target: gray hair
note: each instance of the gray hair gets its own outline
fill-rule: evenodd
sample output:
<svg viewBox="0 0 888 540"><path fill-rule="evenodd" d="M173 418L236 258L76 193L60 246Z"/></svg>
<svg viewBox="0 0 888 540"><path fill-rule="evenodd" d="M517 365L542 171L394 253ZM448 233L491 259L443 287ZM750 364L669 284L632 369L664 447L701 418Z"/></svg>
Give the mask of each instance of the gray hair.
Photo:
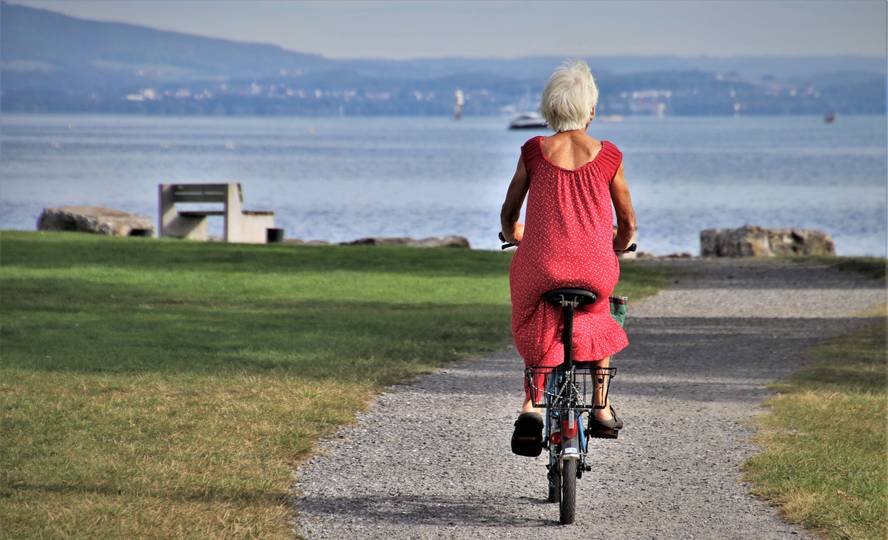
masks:
<svg viewBox="0 0 888 540"><path fill-rule="evenodd" d="M552 73L542 95L539 111L552 129L558 132L577 129L584 129L589 121L593 110L597 103L598 97L598 89L589 67L584 61L565 62Z"/></svg>

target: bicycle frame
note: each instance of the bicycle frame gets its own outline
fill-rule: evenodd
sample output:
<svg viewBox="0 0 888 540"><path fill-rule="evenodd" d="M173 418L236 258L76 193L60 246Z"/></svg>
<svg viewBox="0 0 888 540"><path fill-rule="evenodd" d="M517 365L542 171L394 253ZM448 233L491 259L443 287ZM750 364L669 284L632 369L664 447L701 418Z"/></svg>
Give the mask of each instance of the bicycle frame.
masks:
<svg viewBox="0 0 888 540"><path fill-rule="evenodd" d="M534 407L545 407L544 422L544 444L549 453L548 460L549 501L560 503L561 524L572 523L575 515L576 483L591 466L586 463L588 452L588 438L584 425L582 413L606 406L610 379L615 372L615 368L602 368L586 362L574 363L572 356L573 310L578 307L579 301L575 296L571 301L563 296L558 301L564 313L563 331L564 361L561 365L553 367L528 367L525 371ZM591 386L591 401L588 392ZM540 392L545 396L540 400ZM544 381L537 380L544 376Z"/></svg>
<svg viewBox="0 0 888 540"><path fill-rule="evenodd" d="M553 370L546 383L546 409L544 429L549 450L549 468L552 472L558 465L557 461L566 459L579 460L578 470L580 475L586 469L585 462L587 451L587 442L584 430L582 414L586 409L579 406L577 389L574 384L574 365L565 368Z"/></svg>

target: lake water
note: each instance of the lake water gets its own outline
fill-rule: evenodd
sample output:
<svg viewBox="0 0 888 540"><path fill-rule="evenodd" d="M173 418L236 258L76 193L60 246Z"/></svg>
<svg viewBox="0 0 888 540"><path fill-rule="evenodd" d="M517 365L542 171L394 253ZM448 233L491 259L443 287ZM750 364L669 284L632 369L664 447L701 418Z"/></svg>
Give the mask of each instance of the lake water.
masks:
<svg viewBox="0 0 888 540"><path fill-rule="evenodd" d="M504 118L468 118L458 123L446 118L214 118L62 115L2 115L0 125L0 228L33 230L41 208L73 204L101 205L157 217L157 183L241 181L247 209L273 210L287 237L341 241L366 236L433 236L456 234L467 236L475 248L498 248L499 210L522 143L537 132L508 132ZM831 126L818 117L700 118L628 118L621 122L594 122L589 134L615 142L624 151L624 166L638 215L640 249L660 254L682 251L698 254L700 229L754 224L770 227L794 226L827 230L834 237L839 255L886 255L886 117L841 117ZM221 235L221 218L211 219L211 233Z"/></svg>

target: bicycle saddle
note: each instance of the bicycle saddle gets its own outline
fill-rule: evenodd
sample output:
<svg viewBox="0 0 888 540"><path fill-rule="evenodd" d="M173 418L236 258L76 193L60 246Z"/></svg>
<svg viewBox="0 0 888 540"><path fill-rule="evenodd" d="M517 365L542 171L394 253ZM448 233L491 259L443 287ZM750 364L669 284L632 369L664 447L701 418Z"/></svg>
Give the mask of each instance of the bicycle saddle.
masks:
<svg viewBox="0 0 888 540"><path fill-rule="evenodd" d="M596 303L597 299L596 293L585 289L575 288L559 288L548 291L543 294L543 298L549 303L560 306L563 299L569 301L576 300L580 306Z"/></svg>

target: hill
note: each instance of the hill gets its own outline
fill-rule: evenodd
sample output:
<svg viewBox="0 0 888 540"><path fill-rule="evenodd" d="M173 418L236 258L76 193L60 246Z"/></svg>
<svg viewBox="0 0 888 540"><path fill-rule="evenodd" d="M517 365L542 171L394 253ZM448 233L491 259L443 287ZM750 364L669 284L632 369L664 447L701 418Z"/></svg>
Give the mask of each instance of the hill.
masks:
<svg viewBox="0 0 888 540"><path fill-rule="evenodd" d="M564 59L551 56L516 58L447 58L404 60L333 59L283 49L275 45L203 37L128 24L85 20L50 11L2 2L0 6L0 67L2 71L2 110L6 112L114 112L160 114L418 114L447 115L452 111L454 91L459 88L467 94L466 114L503 114L532 107L551 69ZM587 58L603 88L601 110L614 114L820 114L830 109L843 113L885 113L885 58L858 56L816 57L733 57L611 56Z"/></svg>

